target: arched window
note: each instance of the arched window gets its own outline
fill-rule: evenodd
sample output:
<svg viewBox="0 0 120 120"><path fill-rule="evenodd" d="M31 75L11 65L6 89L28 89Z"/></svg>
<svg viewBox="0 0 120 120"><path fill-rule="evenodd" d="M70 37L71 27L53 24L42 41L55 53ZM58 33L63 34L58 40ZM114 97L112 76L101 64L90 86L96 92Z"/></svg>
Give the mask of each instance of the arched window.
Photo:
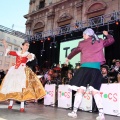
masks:
<svg viewBox="0 0 120 120"><path fill-rule="evenodd" d="M106 3L102 2L93 2L88 8L86 11L86 13L88 17L88 18L92 18L96 16L99 16L105 14L105 11L107 7Z"/></svg>
<svg viewBox="0 0 120 120"><path fill-rule="evenodd" d="M39 22L35 24L34 29L34 34L37 33L42 32L43 31L45 26L44 22Z"/></svg>

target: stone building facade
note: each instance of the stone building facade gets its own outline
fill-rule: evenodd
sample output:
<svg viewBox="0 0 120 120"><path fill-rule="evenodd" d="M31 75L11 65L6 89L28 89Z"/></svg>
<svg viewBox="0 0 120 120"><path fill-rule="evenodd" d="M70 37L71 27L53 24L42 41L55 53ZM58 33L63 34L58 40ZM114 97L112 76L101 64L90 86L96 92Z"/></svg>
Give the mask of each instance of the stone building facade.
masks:
<svg viewBox="0 0 120 120"><path fill-rule="evenodd" d="M9 31L9 33L5 32L4 31L0 29L0 71L1 69L5 70L9 69L11 66L15 64L16 57L12 56L5 56L5 49L2 43L2 39L6 40L7 44L8 44L8 48L11 50L12 50L16 51L21 50L20 46L24 41L24 39L18 36L12 34L11 35ZM8 27L7 29L9 29Z"/></svg>
<svg viewBox="0 0 120 120"><path fill-rule="evenodd" d="M54 30L59 27L70 24L73 24L77 22L75 21L86 21L89 19L99 16L119 11L120 7L120 0L30 0L29 5L29 13L23 16L27 19L26 22L26 33L30 35L34 35L36 33L44 32L50 30ZM107 22L106 20L105 22ZM85 24L87 24L86 22Z"/></svg>

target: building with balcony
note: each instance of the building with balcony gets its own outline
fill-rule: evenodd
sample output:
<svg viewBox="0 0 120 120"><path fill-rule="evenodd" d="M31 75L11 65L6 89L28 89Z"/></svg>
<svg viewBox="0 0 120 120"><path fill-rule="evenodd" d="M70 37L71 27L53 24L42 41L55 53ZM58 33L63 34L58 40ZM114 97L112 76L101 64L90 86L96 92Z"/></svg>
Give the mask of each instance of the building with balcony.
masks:
<svg viewBox="0 0 120 120"><path fill-rule="evenodd" d="M39 42L37 44L38 48L33 44L31 50L35 52L37 57L43 65L44 60L45 61L52 61L52 63L58 62L59 60L59 48L53 51L48 49L49 46L51 46L51 43L47 41L51 37L51 41L55 46L57 41L59 47L61 41L66 41L70 39L73 40L73 38L82 37L82 33L85 28L89 27L93 28L97 33L101 32L101 34L103 30L108 30L108 31L112 30L116 34L115 36L119 35L119 29L117 26L115 29L115 22L119 22L120 18L120 0L30 0L29 5L29 13L23 16L26 18L26 31L27 35L30 35L29 41L35 41ZM116 54L117 50L119 49L118 44L120 45L118 38L116 38L116 42L113 47L108 48L105 50L107 62L109 59L118 58L120 55ZM41 53L45 55L43 59L39 57ZM34 50L32 49L37 48ZM114 48L115 50L112 49Z"/></svg>
<svg viewBox="0 0 120 120"><path fill-rule="evenodd" d="M23 33L16 31L13 30L0 25L0 69L4 69L5 70L10 69L8 68L15 64L15 60L16 60L14 56L4 56L5 52L5 51L4 47L2 43L2 39L6 40L8 45L8 47L9 49L17 51L21 49L20 46L24 41L24 37L25 35Z"/></svg>
<svg viewBox="0 0 120 120"><path fill-rule="evenodd" d="M32 35L43 32L47 31L47 33L51 30L54 30L58 28L58 27L62 27L66 25L71 25L77 22L81 22L85 21L86 22L82 24L87 27L93 23L88 22L90 21L95 22L100 22L101 19L100 18L99 16L101 16L118 11L119 11L120 7L120 1L118 0L30 0L29 7L29 12L24 17L27 19L26 24L26 33ZM108 19L112 17L113 15L112 16L108 16ZM104 22L108 22L107 18ZM97 18L98 16L99 18ZM45 35L47 36L47 34ZM52 35L51 33L50 35ZM93 19L94 18L96 19Z"/></svg>

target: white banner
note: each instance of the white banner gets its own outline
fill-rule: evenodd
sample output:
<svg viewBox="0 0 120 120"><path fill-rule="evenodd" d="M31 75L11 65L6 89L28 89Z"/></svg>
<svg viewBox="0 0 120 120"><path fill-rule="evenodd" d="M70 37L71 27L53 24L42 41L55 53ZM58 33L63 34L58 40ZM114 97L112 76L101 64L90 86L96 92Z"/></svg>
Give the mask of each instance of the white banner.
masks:
<svg viewBox="0 0 120 120"><path fill-rule="evenodd" d="M104 113L107 114L111 115L120 116L120 83L115 83L113 84L102 84L101 86L100 93L102 98L103 104ZM68 108L72 107L72 91L71 91L68 89L68 85L59 85L58 90L58 107L64 108ZM45 85L45 89L47 94L46 95L44 99L44 105L50 105L55 104L55 99L56 95L55 97L56 85L54 84L50 85ZM80 105L79 109L86 111L92 111L92 96L90 92L88 90L84 95L82 101L81 105Z"/></svg>
<svg viewBox="0 0 120 120"><path fill-rule="evenodd" d="M104 113L107 114L111 115L120 116L120 83L115 83L117 84L113 83L115 84L102 84L100 91L102 92L100 92L102 97L103 103Z"/></svg>
<svg viewBox="0 0 120 120"><path fill-rule="evenodd" d="M55 100L56 94L55 95L56 91L56 85L54 84L49 84L51 85L46 84L45 87L46 92L46 96L44 98L44 105L49 105L54 106L55 104L55 102L56 98Z"/></svg>
<svg viewBox="0 0 120 120"><path fill-rule="evenodd" d="M58 107L65 108L71 108L72 106L72 91L69 90L68 85L59 85L58 90Z"/></svg>
<svg viewBox="0 0 120 120"><path fill-rule="evenodd" d="M79 107L79 109L83 110L84 111L92 111L92 96L90 92L88 91L87 90L83 96L81 104Z"/></svg>

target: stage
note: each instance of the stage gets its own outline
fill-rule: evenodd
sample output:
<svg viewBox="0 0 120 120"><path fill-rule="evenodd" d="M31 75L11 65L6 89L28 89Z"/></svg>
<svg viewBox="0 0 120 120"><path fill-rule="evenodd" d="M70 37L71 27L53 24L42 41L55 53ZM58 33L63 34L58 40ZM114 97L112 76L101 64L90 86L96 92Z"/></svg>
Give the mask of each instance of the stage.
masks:
<svg viewBox="0 0 120 120"><path fill-rule="evenodd" d="M7 108L7 104L9 103L4 102L6 103L2 102L4 103L0 103L0 120L74 120L73 118L69 118L67 115L68 112L71 112L71 110L65 109L54 107L49 106L45 106L41 104L35 103L36 104L32 103L30 103L25 107L25 111L24 113L20 113L19 110L19 106L20 108L19 104L14 104L14 106L12 110L8 110ZM93 113L78 111L78 117L74 119L77 120L95 120L95 118L96 118L98 114L94 113ZM119 120L120 118L118 117L106 115L105 114L106 120Z"/></svg>

